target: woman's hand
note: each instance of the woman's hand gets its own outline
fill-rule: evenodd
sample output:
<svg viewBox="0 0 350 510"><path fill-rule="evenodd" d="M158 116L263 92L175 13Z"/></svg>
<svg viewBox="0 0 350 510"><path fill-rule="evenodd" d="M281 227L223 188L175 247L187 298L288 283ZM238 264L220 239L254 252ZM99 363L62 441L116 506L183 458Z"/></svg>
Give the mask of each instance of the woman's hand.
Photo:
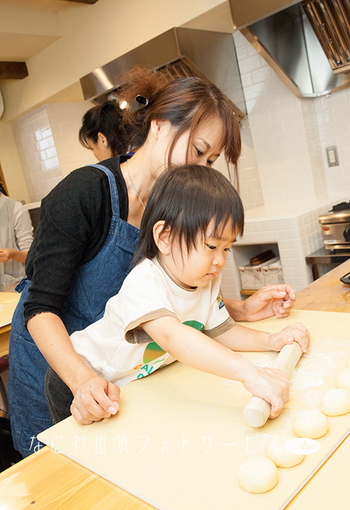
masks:
<svg viewBox="0 0 350 510"><path fill-rule="evenodd" d="M85 425L90 424L95 421L99 421L117 413L120 406L120 391L119 387L109 382L108 380L97 377L93 377L93 378L84 383L77 391L71 405L71 412L75 419L81 424Z"/></svg>
<svg viewBox="0 0 350 510"><path fill-rule="evenodd" d="M274 316L281 318L287 317L295 302L296 297L293 289L290 285L284 284L279 285L269 285L258 291L244 301L240 302L225 299L225 304L232 318L237 321L255 321Z"/></svg>
<svg viewBox="0 0 350 510"><path fill-rule="evenodd" d="M289 325L284 328L280 331L276 333L270 334L268 337L268 343L271 350L279 352L285 344L290 344L296 341L300 345L303 353L308 353L310 346L310 335L308 329L304 325L300 323Z"/></svg>
<svg viewBox="0 0 350 510"><path fill-rule="evenodd" d="M287 375L278 369L262 368L254 365L253 370L249 370L248 374L243 381L243 384L246 389L254 395L262 398L271 404L270 419L274 419L282 412L284 405L288 402L290 397L289 392L289 384Z"/></svg>

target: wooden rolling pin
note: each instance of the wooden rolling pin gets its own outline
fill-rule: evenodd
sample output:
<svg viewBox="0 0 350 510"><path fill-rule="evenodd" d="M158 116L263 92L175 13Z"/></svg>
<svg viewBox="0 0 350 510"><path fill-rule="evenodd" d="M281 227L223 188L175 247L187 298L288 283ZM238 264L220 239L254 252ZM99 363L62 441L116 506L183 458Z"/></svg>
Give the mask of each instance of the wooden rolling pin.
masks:
<svg viewBox="0 0 350 510"><path fill-rule="evenodd" d="M251 426L256 427L260 427L265 424L270 414L271 405L263 399L257 396L253 396L243 410L243 416L246 422ZM302 354L301 346L295 342L293 344L285 345L280 352L273 363L272 368L281 370L290 378L296 365Z"/></svg>

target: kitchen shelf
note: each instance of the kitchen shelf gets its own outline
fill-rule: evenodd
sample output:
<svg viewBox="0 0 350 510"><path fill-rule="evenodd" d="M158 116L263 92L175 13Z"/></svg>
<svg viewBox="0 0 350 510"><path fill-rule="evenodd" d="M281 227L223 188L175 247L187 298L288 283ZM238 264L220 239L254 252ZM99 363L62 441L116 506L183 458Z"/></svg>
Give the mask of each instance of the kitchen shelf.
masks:
<svg viewBox="0 0 350 510"><path fill-rule="evenodd" d="M306 263L312 266L313 279L316 280L319 278L318 264L339 264L344 262L350 258L350 250L334 250L325 249L323 246L322 248L309 255L305 257Z"/></svg>
<svg viewBox="0 0 350 510"><path fill-rule="evenodd" d="M242 300L243 300L255 293L258 289L242 289L242 284L240 278L239 266L245 265L249 262L251 258L255 257L264 252L270 250L274 253L275 257L279 257L279 252L278 243L274 242L266 243L242 243L236 242L231 249L232 253L237 269L237 276L239 280L239 288L237 288L237 292L239 292Z"/></svg>

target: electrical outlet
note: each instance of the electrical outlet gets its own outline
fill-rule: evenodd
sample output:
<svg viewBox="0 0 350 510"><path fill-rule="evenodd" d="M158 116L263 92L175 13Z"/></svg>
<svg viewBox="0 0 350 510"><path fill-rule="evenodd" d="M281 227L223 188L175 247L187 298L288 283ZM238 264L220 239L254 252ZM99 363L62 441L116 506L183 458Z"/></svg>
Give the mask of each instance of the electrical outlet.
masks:
<svg viewBox="0 0 350 510"><path fill-rule="evenodd" d="M338 155L337 146L329 146L331 147L326 147L326 151L328 164L329 167L338 166L339 164L339 160Z"/></svg>

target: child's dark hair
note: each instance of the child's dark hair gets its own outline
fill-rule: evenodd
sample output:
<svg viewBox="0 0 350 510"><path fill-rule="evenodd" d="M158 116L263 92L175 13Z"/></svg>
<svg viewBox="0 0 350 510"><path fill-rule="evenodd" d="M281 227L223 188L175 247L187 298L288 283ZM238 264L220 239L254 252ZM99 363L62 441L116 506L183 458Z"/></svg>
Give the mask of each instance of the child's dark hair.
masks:
<svg viewBox="0 0 350 510"><path fill-rule="evenodd" d="M113 156L127 153L129 145L129 135L123 122L123 113L119 106L117 100L107 101L100 105L93 107L86 112L82 120L82 125L79 132L79 140L82 146L89 149L89 140L96 144L98 140L98 132L102 133L107 139L108 145L112 152Z"/></svg>
<svg viewBox="0 0 350 510"><path fill-rule="evenodd" d="M163 231L170 226L172 238L178 238L181 247L186 246L188 252L192 247L196 247L198 235L205 236L210 222L215 221L213 236L220 236L226 224L232 221L232 229L238 234L243 234L244 222L244 212L242 202L236 190L225 176L213 168L197 165L185 165L180 167L169 169L162 174L155 184L150 194L141 224L139 243L134 256L134 263L136 264L145 258L152 259L159 253L153 237L153 227L159 221L164 221Z"/></svg>

